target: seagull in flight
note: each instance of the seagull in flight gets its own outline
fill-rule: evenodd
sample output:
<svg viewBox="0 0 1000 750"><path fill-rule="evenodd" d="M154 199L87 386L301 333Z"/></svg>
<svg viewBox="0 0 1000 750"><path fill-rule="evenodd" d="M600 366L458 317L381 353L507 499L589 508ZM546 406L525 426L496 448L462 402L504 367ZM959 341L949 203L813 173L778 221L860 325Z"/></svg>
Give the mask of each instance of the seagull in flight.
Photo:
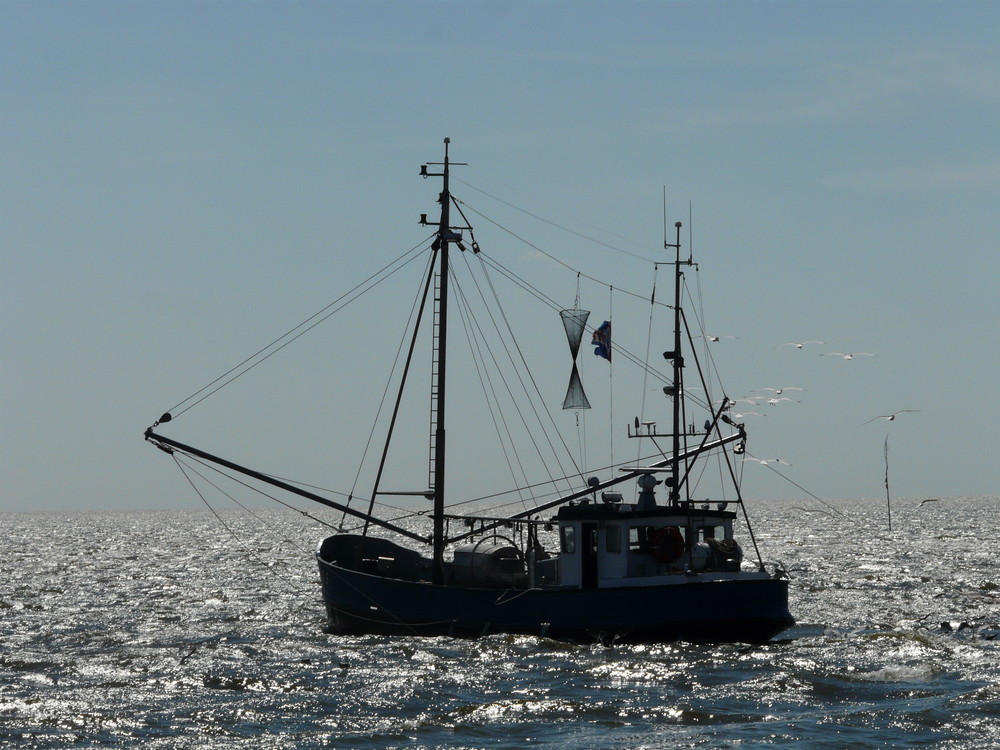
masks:
<svg viewBox="0 0 1000 750"><path fill-rule="evenodd" d="M766 415L750 411L752 412L748 412L736 413L731 416L736 419L740 419L746 416L758 416L765 417Z"/></svg>
<svg viewBox="0 0 1000 750"><path fill-rule="evenodd" d="M881 415L871 419L862 424L866 424L880 419L884 419L891 422L895 420L898 414L907 413L917 412L921 410L904 409L893 413L888 415Z"/></svg>
<svg viewBox="0 0 1000 750"><path fill-rule="evenodd" d="M797 349L801 349L805 346L811 344L818 344L820 345L824 343L823 341L815 340L807 340L809 341L793 342L787 342L778 347L779 348L786 346L793 346Z"/></svg>
<svg viewBox="0 0 1000 750"><path fill-rule="evenodd" d="M876 356L875 354L864 352L849 353L837 352L831 352L827 353L822 353L818 356L840 356L846 360L850 360L858 356Z"/></svg>
<svg viewBox="0 0 1000 750"><path fill-rule="evenodd" d="M798 400L789 398L790 397L780 397L771 398L767 399L767 403L771 406L777 405L779 402L786 401L791 401L797 403L802 403Z"/></svg>
<svg viewBox="0 0 1000 750"><path fill-rule="evenodd" d="M704 338L710 342L719 342L721 338L734 339L738 339L739 337L731 335L704 335L697 338Z"/></svg>
<svg viewBox="0 0 1000 750"><path fill-rule="evenodd" d="M806 389L799 387L788 387L776 388L767 387L754 390L761 391L771 391L775 393L775 395L781 395L785 391L803 391Z"/></svg>
<svg viewBox="0 0 1000 750"><path fill-rule="evenodd" d="M786 465L791 466L789 463L781 459L761 459L746 457L742 460L745 462L750 461L763 465L768 465L773 463L777 463Z"/></svg>

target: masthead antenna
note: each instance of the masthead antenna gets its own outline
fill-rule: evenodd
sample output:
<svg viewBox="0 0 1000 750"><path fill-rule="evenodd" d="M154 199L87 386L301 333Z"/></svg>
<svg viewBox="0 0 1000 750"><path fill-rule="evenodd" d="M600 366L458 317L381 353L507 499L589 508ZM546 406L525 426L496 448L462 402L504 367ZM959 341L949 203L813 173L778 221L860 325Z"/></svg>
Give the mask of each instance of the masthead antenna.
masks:
<svg viewBox="0 0 1000 750"><path fill-rule="evenodd" d="M688 225L689 233L689 240L688 244L689 250L689 264L693 264L693 201L689 198L689 221Z"/></svg>
<svg viewBox="0 0 1000 750"><path fill-rule="evenodd" d="M667 205L666 188L663 184L662 191L663 195L662 199L663 205L663 236L664 248L668 248L667 241Z"/></svg>

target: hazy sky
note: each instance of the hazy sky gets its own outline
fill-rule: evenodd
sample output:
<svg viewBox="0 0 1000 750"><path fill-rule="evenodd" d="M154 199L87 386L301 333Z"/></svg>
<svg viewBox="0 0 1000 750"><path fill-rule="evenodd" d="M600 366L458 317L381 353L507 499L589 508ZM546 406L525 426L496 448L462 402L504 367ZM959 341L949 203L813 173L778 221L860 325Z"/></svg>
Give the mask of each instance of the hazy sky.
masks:
<svg viewBox="0 0 1000 750"><path fill-rule="evenodd" d="M0 3L2 270L0 511L190 508L199 503L169 458L142 441L142 431L163 412L426 236L416 217L435 211L436 184L417 177L419 164L439 160L445 135L463 167L454 191L471 203L490 193L593 235L628 250L662 248L664 185L670 222L693 215L693 240L716 362L733 396L781 385L806 388L750 424L753 455L788 461L782 472L819 498L882 497L882 442L890 435L893 494L908 497L1000 494L995 393L1000 356L1000 4L992 2L57 2ZM273 457L276 474L316 450L333 460L367 437L367 416L337 412L363 382L384 377L365 354L339 345L312 362L320 373L283 382L277 370L206 402L207 416L171 426L173 436L243 459ZM571 235L549 232L546 251L636 273L633 289L649 289L648 267ZM475 229L484 250L531 273L525 250L483 221ZM745 489L754 498L805 496L762 466ZM598 322L609 314L606 293L584 287L580 294ZM333 395L337 403L284 407L311 387ZM338 489L351 484L346 468L311 475ZM594 357L583 372L595 402L603 394ZM378 338L364 318L353 322L351 344ZM311 436L311 449L284 457L300 428ZM633 408L616 395L622 431ZM565 349L558 349L557 381L568 375ZM877 353L848 361L819 352ZM562 336L558 316L538 328ZM895 422L868 419L908 408ZM824 340L800 351L783 342ZM574 280L567 281L564 304L573 303Z"/></svg>

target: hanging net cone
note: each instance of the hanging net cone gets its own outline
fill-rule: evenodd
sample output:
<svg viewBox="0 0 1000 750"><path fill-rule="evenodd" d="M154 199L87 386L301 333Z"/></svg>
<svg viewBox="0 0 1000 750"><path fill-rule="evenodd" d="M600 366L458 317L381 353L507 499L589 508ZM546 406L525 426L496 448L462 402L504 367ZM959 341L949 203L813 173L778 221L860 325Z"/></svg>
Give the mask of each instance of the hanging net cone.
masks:
<svg viewBox="0 0 1000 750"><path fill-rule="evenodd" d="M590 311L578 309L567 309L560 312L566 334L572 357L575 360L577 356L582 339L586 324Z"/></svg>
<svg viewBox="0 0 1000 750"><path fill-rule="evenodd" d="M566 395L562 404L562 409L590 409L591 406L583 388L583 384L579 375L576 363L574 362Z"/></svg>
<svg viewBox="0 0 1000 750"><path fill-rule="evenodd" d="M586 324L590 311L578 309L568 309L560 312L573 361L570 379L565 398L562 405L562 409L587 409L591 408L589 401L584 391L582 381L579 374L576 361Z"/></svg>

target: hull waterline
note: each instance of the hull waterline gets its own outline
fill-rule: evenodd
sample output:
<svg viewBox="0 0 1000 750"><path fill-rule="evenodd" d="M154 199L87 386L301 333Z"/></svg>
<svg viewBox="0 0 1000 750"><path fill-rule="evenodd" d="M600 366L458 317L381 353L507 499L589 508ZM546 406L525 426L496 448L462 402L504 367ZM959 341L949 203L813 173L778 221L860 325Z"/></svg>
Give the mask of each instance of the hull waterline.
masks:
<svg viewBox="0 0 1000 750"><path fill-rule="evenodd" d="M319 562L329 631L344 634L366 634L479 637L492 633L523 634L577 642L651 643L676 641L764 643L795 623L787 607L787 581L768 577L697 580L661 585L584 589L578 588L520 589L474 588L395 579L346 569L321 558Z"/></svg>

